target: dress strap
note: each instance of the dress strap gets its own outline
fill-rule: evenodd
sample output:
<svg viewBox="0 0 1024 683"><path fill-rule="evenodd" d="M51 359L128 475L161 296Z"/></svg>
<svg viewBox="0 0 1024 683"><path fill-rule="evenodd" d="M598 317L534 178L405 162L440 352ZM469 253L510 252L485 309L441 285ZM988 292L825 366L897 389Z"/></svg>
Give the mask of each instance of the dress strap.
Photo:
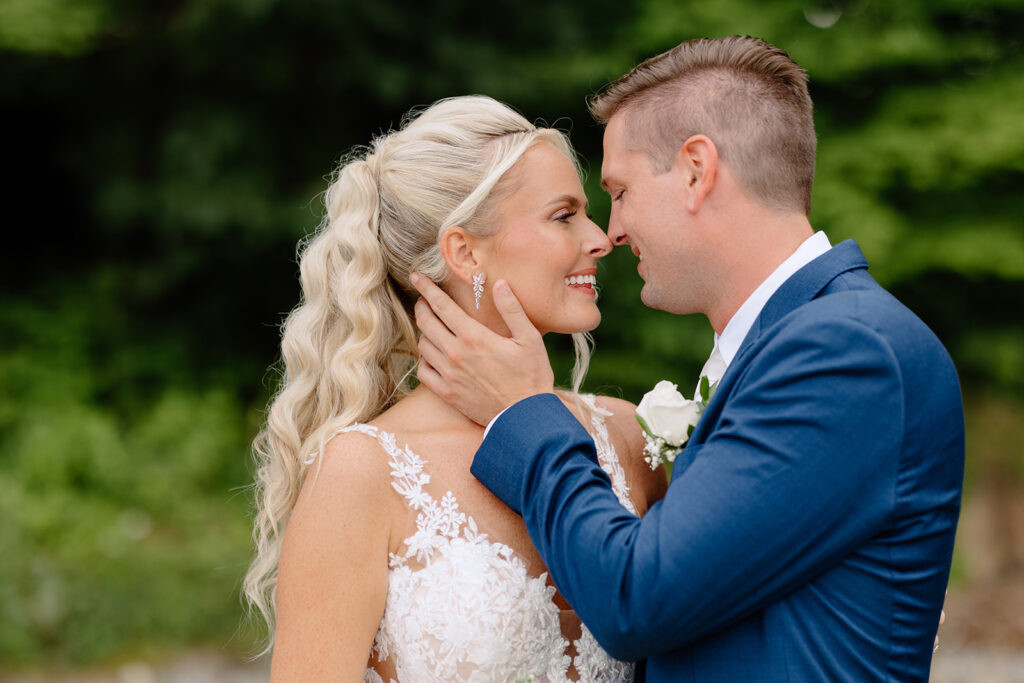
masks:
<svg viewBox="0 0 1024 683"><path fill-rule="evenodd" d="M392 486L407 502L415 510L419 510L432 499L423 489L430 481L430 475L424 472L425 461L407 446L400 447L394 434L380 429L370 424L357 423L333 432L324 443L343 433L357 432L374 438L388 456L392 480ZM319 453L315 453L305 462L310 465L316 458Z"/></svg>
<svg viewBox="0 0 1024 683"><path fill-rule="evenodd" d="M346 427L334 431L323 440L323 444L325 444L335 437L343 433L354 432L363 433L376 439L378 431L377 428L371 425L360 423L355 423ZM313 451L304 461L305 466L313 463L320 454L320 451Z"/></svg>
<svg viewBox="0 0 1024 683"><path fill-rule="evenodd" d="M624 469L620 463L620 459L609 436L605 418L612 416L612 412L597 405L596 398L593 394L578 394L579 398L589 410L591 427L590 431L595 442L599 465L608 474L612 484L613 491L621 504L634 514L638 514L629 493L629 489Z"/></svg>

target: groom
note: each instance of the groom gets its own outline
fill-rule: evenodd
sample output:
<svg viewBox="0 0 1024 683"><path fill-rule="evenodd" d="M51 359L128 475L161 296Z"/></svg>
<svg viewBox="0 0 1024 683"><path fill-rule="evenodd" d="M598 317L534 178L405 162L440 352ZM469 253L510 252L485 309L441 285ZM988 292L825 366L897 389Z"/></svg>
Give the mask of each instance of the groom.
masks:
<svg viewBox="0 0 1024 683"><path fill-rule="evenodd" d="M618 659L645 660L650 681L747 681L926 680L950 564L960 499L964 451L962 404L955 369L940 342L918 318L873 281L855 241L833 245L807 222L816 144L805 72L781 50L748 36L689 41L636 67L594 100L591 110L606 124L602 184L613 198L608 237L637 254L645 305L679 314L705 313L715 331L715 348L704 370L717 388L674 466L666 497L639 520L619 505L587 433L552 393L552 375L542 343L505 283L497 283L493 295L514 336L505 339L478 327L425 278L418 278L417 319L423 334L420 380L482 425L494 419L472 465L474 475L523 518L558 587L605 649Z"/></svg>

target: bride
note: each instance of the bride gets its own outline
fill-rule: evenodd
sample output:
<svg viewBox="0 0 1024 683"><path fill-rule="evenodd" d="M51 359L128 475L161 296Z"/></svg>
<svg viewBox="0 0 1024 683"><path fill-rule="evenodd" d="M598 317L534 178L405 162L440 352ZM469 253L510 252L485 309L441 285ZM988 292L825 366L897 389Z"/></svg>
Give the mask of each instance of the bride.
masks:
<svg viewBox="0 0 1024 683"><path fill-rule="evenodd" d="M422 385L409 389L417 351L410 272L418 271L441 285L464 310L493 330L509 334L492 302L488 283L506 279L532 322L540 331L573 335L577 355L572 391L561 398L593 435L601 465L623 505L640 516L665 492L665 475L643 463L642 437L629 402L577 394L590 355L586 333L601 321L596 302L596 262L610 251L609 239L586 215L586 202L572 150L561 131L535 127L502 103L480 96L442 100L374 142L366 154L344 163L326 193L327 216L300 256L302 301L285 322L281 345L286 375L255 445L258 459L254 560L245 581L245 595L271 626L272 680L461 681L633 680L633 664L614 661L602 650L552 584L521 520L473 478L468 469L484 431Z"/></svg>

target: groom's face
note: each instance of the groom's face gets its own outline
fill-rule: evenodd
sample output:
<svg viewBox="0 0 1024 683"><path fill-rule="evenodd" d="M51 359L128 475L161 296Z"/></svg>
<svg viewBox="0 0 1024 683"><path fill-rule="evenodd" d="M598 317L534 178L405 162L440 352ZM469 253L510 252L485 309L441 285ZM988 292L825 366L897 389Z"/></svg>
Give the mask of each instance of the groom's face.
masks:
<svg viewBox="0 0 1024 683"><path fill-rule="evenodd" d="M602 185L611 196L611 211L607 234L615 246L629 246L638 259L638 271L645 284L640 295L644 304L650 307L682 314L700 310L695 298L700 285L692 275L693 270L689 265L700 259L699 231L692 230L690 214L685 207L686 179L675 167L659 173L646 153L637 149L631 138L627 120L628 111L613 116L607 124L604 137L604 157L602 167Z"/></svg>

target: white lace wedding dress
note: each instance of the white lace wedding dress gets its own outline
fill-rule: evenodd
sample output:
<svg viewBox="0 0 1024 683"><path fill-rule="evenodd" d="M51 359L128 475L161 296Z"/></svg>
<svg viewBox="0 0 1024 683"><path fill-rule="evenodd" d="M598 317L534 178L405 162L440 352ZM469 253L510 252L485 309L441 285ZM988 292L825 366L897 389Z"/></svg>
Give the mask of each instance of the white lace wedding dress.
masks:
<svg viewBox="0 0 1024 683"><path fill-rule="evenodd" d="M548 583L546 574L531 577L524 562L510 546L489 538L460 506L450 489L438 498L427 490L431 480L429 463L397 440L394 435L366 424L356 424L341 431L362 433L376 439L389 460L393 486L416 516L416 531L404 541L402 554L391 554L385 610L371 652L378 666L366 670L366 683L385 683L377 669L395 673L387 680L416 683L431 681L457 682L542 681L633 681L634 664L616 661L603 651L584 625L572 642L563 634L559 606L554 602L555 588ZM580 396L590 409L591 426L600 465L608 473L619 501L635 514L623 469L609 438L604 418L611 414L597 406L592 396Z"/></svg>

